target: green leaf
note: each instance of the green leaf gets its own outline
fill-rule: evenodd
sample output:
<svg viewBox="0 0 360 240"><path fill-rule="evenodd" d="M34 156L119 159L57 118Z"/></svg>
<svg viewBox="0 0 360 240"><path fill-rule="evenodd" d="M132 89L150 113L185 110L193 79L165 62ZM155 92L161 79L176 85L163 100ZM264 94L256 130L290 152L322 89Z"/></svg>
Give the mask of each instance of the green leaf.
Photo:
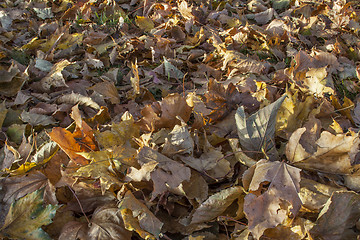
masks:
<svg viewBox="0 0 360 240"><path fill-rule="evenodd" d="M262 152L266 154L271 160L277 160L278 154L275 148L275 143L274 138L275 130L276 116L277 112L280 107L286 96L286 94L273 103L261 109L247 118L246 117L243 106L239 107L236 112L235 117L240 143L244 150Z"/></svg>
<svg viewBox="0 0 360 240"><path fill-rule="evenodd" d="M281 10L286 9L289 5L290 1L288 0L273 0L271 1L272 3L272 7L276 10Z"/></svg>
<svg viewBox="0 0 360 240"><path fill-rule="evenodd" d="M41 189L29 194L13 203L6 217L5 222L3 226L0 230L0 236L19 239L35 240L46 239L51 239L46 232L41 229L41 226L50 224L59 206L48 205L44 206L43 197L44 193L44 189Z"/></svg>
<svg viewBox="0 0 360 240"><path fill-rule="evenodd" d="M184 76L184 73L183 73L177 68L173 65L164 57L164 64L165 76L169 78L174 78L178 80L182 80Z"/></svg>

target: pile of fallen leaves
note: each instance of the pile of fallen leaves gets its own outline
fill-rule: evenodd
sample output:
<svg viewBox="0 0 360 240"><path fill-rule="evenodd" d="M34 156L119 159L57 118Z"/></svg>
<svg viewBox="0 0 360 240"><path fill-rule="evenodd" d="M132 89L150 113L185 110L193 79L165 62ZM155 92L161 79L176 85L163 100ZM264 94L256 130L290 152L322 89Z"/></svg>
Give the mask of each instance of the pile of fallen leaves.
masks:
<svg viewBox="0 0 360 240"><path fill-rule="evenodd" d="M358 1L263 0L195 1L113 0L0 0L0 7L0 188L0 237L4 239L191 239L355 239L360 232L360 143L359 135L360 117L359 79L360 69L356 64L360 59L360 6Z"/></svg>

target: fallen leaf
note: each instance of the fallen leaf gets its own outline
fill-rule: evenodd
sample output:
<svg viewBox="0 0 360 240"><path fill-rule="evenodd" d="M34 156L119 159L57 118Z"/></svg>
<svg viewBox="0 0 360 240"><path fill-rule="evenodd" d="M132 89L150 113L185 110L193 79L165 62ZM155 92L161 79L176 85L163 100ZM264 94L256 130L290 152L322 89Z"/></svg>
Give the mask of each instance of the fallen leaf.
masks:
<svg viewBox="0 0 360 240"><path fill-rule="evenodd" d="M152 201L159 195L167 191L175 191L179 187L182 182L189 180L191 176L191 172L189 168L171 159L152 149L147 147L143 147L140 151L138 155L139 163L143 164L154 161L158 162L157 168L151 173L151 178L154 184L154 189L152 193Z"/></svg>
<svg viewBox="0 0 360 240"><path fill-rule="evenodd" d="M13 203L6 217L5 222L0 231L3 237L16 238L35 239L33 240L42 239L51 239L46 232L41 229L41 226L51 223L56 211L58 208L58 206L48 205L44 208L42 195L43 197L44 190L42 189L29 194Z"/></svg>
<svg viewBox="0 0 360 240"><path fill-rule="evenodd" d="M76 153L81 152L88 150L88 149L78 143L75 139L72 133L69 131L60 127L56 127L54 128L53 128L52 132L48 133L49 137L55 142L56 142L63 151L68 155L71 160L80 165L85 165L89 163L90 162L80 155Z"/></svg>
<svg viewBox="0 0 360 240"><path fill-rule="evenodd" d="M159 239L159 235L161 231L163 224L142 202L135 198L131 191L127 191L123 199L118 199L121 201L119 205L120 210L128 209L132 211L132 216L138 220L141 229L147 231L147 232L152 234L156 239ZM132 226L133 229L136 226Z"/></svg>
<svg viewBox="0 0 360 240"><path fill-rule="evenodd" d="M354 227L360 216L359 203L360 205L360 197L357 193L353 192L345 191L338 191L333 193L321 211L315 223L315 225L310 231L310 236L314 238L321 237L327 239L349 239L357 237L357 233L352 230L352 238L347 231Z"/></svg>
<svg viewBox="0 0 360 240"><path fill-rule="evenodd" d="M46 77L43 78L40 82L40 83L42 87L45 91L49 91L51 88L52 87L67 87L65 80L62 73L62 70L69 65L72 64L72 63L67 60L62 60L54 65L51 69L51 70Z"/></svg>
<svg viewBox="0 0 360 240"><path fill-rule="evenodd" d="M131 232L126 230L122 219L120 211L117 207L107 206L103 206L96 209L91 219L89 228L88 233L87 239L109 239L113 240L120 239L131 239Z"/></svg>
<svg viewBox="0 0 360 240"><path fill-rule="evenodd" d="M142 109L141 113L143 117L138 123L140 127L146 130L166 128L172 128L176 125L180 125L182 123L176 118L179 117L185 122L189 120L192 109L187 105L185 98L178 94L171 94L166 97L159 103L157 102L151 105L147 105L146 107Z"/></svg>
<svg viewBox="0 0 360 240"><path fill-rule="evenodd" d="M249 222L248 227L254 238L259 239L267 228L273 228L280 224L289 217L294 218L300 209L302 204L299 194L300 190L300 169L291 166L283 162L270 162L265 160L261 160L252 167L254 172L249 187L249 194L245 195L244 208L245 215Z"/></svg>
<svg viewBox="0 0 360 240"><path fill-rule="evenodd" d="M108 99L112 104L118 104L120 103L120 99L119 94L113 82L103 81L105 82L98 83L89 88L90 89L95 91L99 93L104 96L104 99Z"/></svg>
<svg viewBox="0 0 360 240"><path fill-rule="evenodd" d="M197 224L209 221L221 215L235 200L244 196L244 191L242 187L238 186L234 187L228 188L212 195L199 206L195 211L192 217L190 224Z"/></svg>
<svg viewBox="0 0 360 240"><path fill-rule="evenodd" d="M296 166L302 168L340 174L348 174L354 172L359 166L353 166L360 141L357 134L351 131L347 133L334 135L327 131L323 131L318 139L314 142L309 142L309 138L302 140L308 143L315 150L309 153L299 142L306 130L306 128L299 128L292 134L286 147L286 155L288 160Z"/></svg>
<svg viewBox="0 0 360 240"><path fill-rule="evenodd" d="M48 178L45 175L38 171L31 173L27 175L11 177L4 180L3 185L6 192L3 201L10 203L14 202L20 198L39 189L44 188L43 192L42 190L44 200L52 203L57 202L55 194L53 191L54 189L50 182L48 182Z"/></svg>
<svg viewBox="0 0 360 240"><path fill-rule="evenodd" d="M251 151L255 151L258 155L262 152L271 159L274 160L278 159L278 154L274 144L275 140L274 139L276 119L276 114L282 103L286 97L286 94L273 103L261 109L247 118L245 114L244 109L242 106L238 108L235 116L238 133L239 138L241 146L244 147L244 150ZM254 155L256 154L248 154L249 156Z"/></svg>

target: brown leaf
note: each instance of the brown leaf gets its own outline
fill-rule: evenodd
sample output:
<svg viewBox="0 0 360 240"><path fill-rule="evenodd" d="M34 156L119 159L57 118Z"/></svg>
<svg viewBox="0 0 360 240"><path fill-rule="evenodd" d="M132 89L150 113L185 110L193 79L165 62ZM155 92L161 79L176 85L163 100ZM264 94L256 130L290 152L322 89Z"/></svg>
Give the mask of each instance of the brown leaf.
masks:
<svg viewBox="0 0 360 240"><path fill-rule="evenodd" d="M360 141L357 134L351 131L346 134L340 134L334 135L327 131L323 131L320 136L315 142L310 140L314 138L302 138L307 128L299 128L292 134L286 147L286 156L289 161L297 166L302 168L327 172L341 174L348 174L354 172L359 166L353 166L355 163L356 154L358 153L358 148ZM304 147L300 140L301 140L308 144L304 146L311 146L311 149Z"/></svg>
<svg viewBox="0 0 360 240"><path fill-rule="evenodd" d="M143 164L154 161L159 163L156 168L151 174L151 178L154 184L154 189L152 193L152 201L159 195L167 191L176 191L182 182L189 180L191 176L191 172L189 168L171 159L152 149L147 147L143 147L138 155L139 163Z"/></svg>
<svg viewBox="0 0 360 240"><path fill-rule="evenodd" d="M54 204L58 204L55 195L54 188L45 175L38 171L31 173L27 175L11 177L4 180L3 185L6 191L3 201L10 203L15 201L29 193L33 192L44 187L45 187L44 196L44 200L49 203Z"/></svg>
<svg viewBox="0 0 360 240"><path fill-rule="evenodd" d="M135 198L131 191L127 191L123 199L118 199L121 200L119 207L121 209L127 209L131 210L133 217L137 218L139 222L140 226L140 228L150 233L155 237L158 238L162 228L163 224L142 202Z"/></svg>
<svg viewBox="0 0 360 240"><path fill-rule="evenodd" d="M249 194L245 196L244 211L249 222L249 229L255 238L258 240L266 229L275 227L288 218L290 213L292 218L294 218L300 209L302 203L299 196L300 186L300 169L291 166L285 163L276 161L272 162L261 160L250 169L254 168L254 172L252 178L249 188ZM266 190L265 185L270 184Z"/></svg>
<svg viewBox="0 0 360 240"><path fill-rule="evenodd" d="M147 130L157 130L163 128L171 128L176 125L180 125L182 123L176 118L179 117L185 122L189 120L192 108L187 105L186 101L187 100L180 95L176 93L177 94L171 94L164 98L160 103L156 102L151 105L147 105L146 107L142 109L141 113L143 117L138 123L142 129Z"/></svg>
<svg viewBox="0 0 360 240"><path fill-rule="evenodd" d="M98 208L97 208L93 214L90 222L90 226L88 231L88 235L87 239L109 239L114 240L121 239L125 239L131 240L131 232L127 231L125 228L120 212L118 208L114 206L103 206Z"/></svg>

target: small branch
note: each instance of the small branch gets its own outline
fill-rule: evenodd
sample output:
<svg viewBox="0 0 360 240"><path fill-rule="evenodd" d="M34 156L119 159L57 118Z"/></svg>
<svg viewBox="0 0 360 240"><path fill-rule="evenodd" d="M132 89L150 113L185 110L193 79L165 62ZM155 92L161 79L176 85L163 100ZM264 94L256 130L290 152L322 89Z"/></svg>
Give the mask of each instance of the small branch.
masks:
<svg viewBox="0 0 360 240"><path fill-rule="evenodd" d="M89 225L90 223L90 222L87 216L84 211L79 199L78 198L76 194L68 184L66 184L67 186L73 194L75 197L79 205L82 212L86 219L88 223Z"/></svg>

